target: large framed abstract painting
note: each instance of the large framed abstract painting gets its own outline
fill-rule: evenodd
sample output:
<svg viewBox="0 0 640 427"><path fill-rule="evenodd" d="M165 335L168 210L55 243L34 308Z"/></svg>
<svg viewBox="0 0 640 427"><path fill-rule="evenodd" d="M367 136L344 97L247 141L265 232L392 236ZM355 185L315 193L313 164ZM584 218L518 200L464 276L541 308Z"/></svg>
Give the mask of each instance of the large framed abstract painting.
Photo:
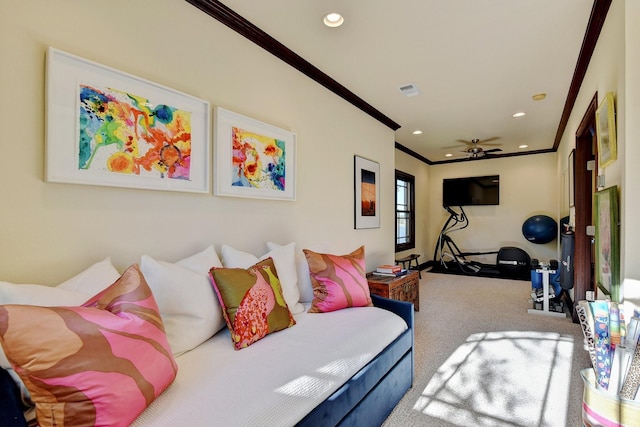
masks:
<svg viewBox="0 0 640 427"><path fill-rule="evenodd" d="M380 228L380 165L378 163L356 155L354 158L354 197L355 205L354 207L355 229Z"/></svg>
<svg viewBox="0 0 640 427"><path fill-rule="evenodd" d="M215 173L214 194L220 196L230 196L294 201L296 196L296 154L295 149L296 135L290 131L217 107L215 111L214 153Z"/></svg>
<svg viewBox="0 0 640 427"><path fill-rule="evenodd" d="M595 240L596 250L596 271L595 278L598 288L610 299L615 302L620 302L620 245L619 222L618 193L617 188L615 185L595 193L594 211L596 226Z"/></svg>
<svg viewBox="0 0 640 427"><path fill-rule="evenodd" d="M211 171L210 107L208 102L146 80L50 47L47 52L46 123L46 156L45 179L49 182L71 183L158 190L210 193Z"/></svg>

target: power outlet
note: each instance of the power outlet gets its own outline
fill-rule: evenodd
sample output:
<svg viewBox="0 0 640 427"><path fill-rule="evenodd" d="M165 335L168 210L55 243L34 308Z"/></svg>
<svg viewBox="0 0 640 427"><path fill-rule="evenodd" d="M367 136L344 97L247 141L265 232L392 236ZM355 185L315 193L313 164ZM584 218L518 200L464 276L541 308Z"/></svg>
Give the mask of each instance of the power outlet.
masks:
<svg viewBox="0 0 640 427"><path fill-rule="evenodd" d="M595 292L593 291L586 291L586 295L585 297L587 301L594 301L595 299Z"/></svg>

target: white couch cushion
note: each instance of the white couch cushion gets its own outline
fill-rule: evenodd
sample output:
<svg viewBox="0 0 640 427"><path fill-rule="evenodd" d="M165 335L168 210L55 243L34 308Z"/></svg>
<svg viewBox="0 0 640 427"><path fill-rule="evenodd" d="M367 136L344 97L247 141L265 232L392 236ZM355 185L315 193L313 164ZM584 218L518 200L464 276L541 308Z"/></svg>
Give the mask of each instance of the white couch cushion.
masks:
<svg viewBox="0 0 640 427"><path fill-rule="evenodd" d="M121 275L112 264L109 257L92 265L56 287L36 284L17 284L0 281L0 304L14 304L44 306L77 306L82 304L94 294L87 295L83 290L88 289L97 289L97 293L114 283ZM0 366L6 369L11 367L0 344Z"/></svg>
<svg viewBox="0 0 640 427"><path fill-rule="evenodd" d="M270 257L272 258L283 290L283 294L288 307L292 314L300 313L305 310L303 306L300 302L300 294L298 286L298 278L296 266L295 251L295 242L275 249L259 257L253 255L233 248L227 245L223 245L222 250L222 261L225 268L242 268L246 269L260 261Z"/></svg>
<svg viewBox="0 0 640 427"><path fill-rule="evenodd" d="M298 247L295 252L295 258L297 274L297 280L300 297L300 302L305 303L313 301L313 288L310 276L308 263L301 247ZM309 249L315 252L324 253L329 251L329 243L320 243L309 246L305 246L306 249ZM267 242L267 246L270 251L272 251L283 246L272 242Z"/></svg>
<svg viewBox="0 0 640 427"><path fill-rule="evenodd" d="M58 285L58 288L73 291L80 292L86 295L91 296L95 295L103 290L120 278L120 274L116 268L112 265L111 259L108 257L103 260L92 265L88 268L70 279Z"/></svg>
<svg viewBox="0 0 640 427"><path fill-rule="evenodd" d="M157 260L147 255L142 256L140 266L142 272L156 300L165 328L166 334L174 355L179 355L194 348L212 336L225 326L221 308L214 293L209 276L209 270L213 267L223 267L212 246L199 253L174 263Z"/></svg>

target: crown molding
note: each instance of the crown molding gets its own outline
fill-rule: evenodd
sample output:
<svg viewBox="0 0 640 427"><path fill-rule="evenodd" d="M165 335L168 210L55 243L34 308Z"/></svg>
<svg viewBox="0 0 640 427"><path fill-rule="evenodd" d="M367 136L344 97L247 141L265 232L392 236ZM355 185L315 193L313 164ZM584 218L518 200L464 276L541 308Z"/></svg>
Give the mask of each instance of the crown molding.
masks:
<svg viewBox="0 0 640 427"><path fill-rule="evenodd" d="M379 111L345 87L262 30L228 7L216 0L185 0L189 3L261 47L353 105L393 130L400 129L400 125Z"/></svg>

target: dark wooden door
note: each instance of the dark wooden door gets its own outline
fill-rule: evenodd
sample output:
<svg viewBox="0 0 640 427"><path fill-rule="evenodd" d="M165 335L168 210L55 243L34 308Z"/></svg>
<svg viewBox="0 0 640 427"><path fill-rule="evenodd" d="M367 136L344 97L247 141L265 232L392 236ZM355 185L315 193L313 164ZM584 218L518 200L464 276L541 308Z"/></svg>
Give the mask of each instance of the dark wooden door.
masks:
<svg viewBox="0 0 640 427"><path fill-rule="evenodd" d="M594 282L594 253L593 236L587 235L587 226L593 225L593 197L596 187L595 178L597 174L595 113L597 108L597 94L596 92L589 106L576 133L575 170L575 242L574 265L574 301L586 300L586 291L595 291ZM574 323L579 323L575 310L572 314ZM591 160L592 170L586 167Z"/></svg>

